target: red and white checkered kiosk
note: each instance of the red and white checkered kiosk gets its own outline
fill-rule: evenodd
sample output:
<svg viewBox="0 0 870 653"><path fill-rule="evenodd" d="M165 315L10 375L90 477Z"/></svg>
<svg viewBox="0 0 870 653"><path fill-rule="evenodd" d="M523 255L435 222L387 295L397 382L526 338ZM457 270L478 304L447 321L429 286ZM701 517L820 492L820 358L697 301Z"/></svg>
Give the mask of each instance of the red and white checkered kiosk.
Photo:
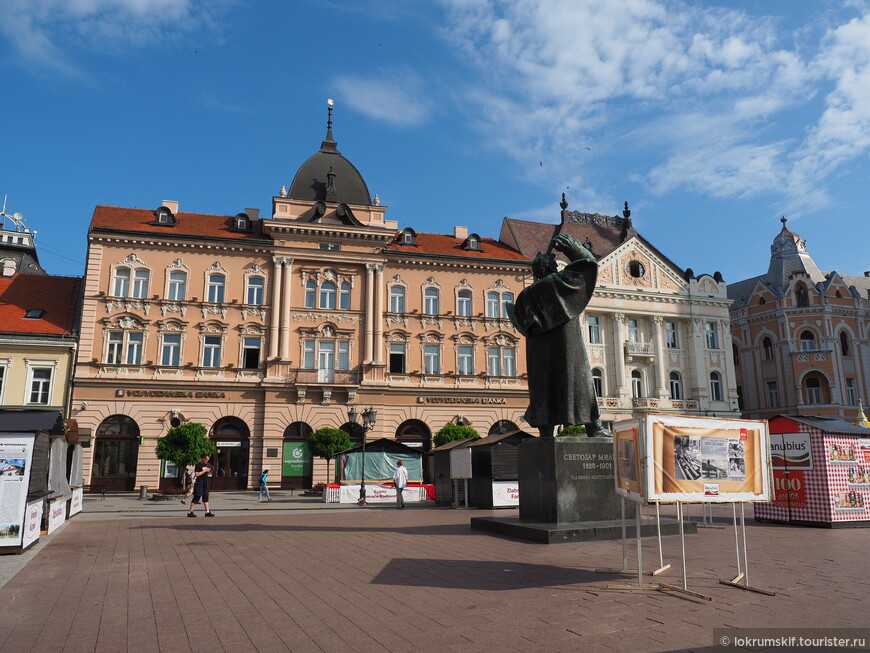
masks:
<svg viewBox="0 0 870 653"><path fill-rule="evenodd" d="M774 501L755 504L755 519L821 526L836 527L870 526L870 429L835 418L795 416L777 416L769 421L769 427L774 479Z"/></svg>

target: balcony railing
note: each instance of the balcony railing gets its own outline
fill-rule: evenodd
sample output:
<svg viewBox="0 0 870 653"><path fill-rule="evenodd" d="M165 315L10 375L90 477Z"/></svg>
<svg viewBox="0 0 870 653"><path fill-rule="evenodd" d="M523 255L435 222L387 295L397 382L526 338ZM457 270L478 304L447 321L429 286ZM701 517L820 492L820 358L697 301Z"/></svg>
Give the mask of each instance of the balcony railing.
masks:
<svg viewBox="0 0 870 653"><path fill-rule="evenodd" d="M797 362L805 363L814 362L822 362L827 361L830 354L830 350L810 350L806 351L796 351L790 352Z"/></svg>
<svg viewBox="0 0 870 653"><path fill-rule="evenodd" d="M295 384L314 385L318 384L325 385L359 385L360 381L361 375L359 370L328 370L306 369L296 369L290 371L289 380Z"/></svg>
<svg viewBox="0 0 870 653"><path fill-rule="evenodd" d="M648 343L625 341L624 345L625 353L631 356L654 356L654 348L653 343Z"/></svg>

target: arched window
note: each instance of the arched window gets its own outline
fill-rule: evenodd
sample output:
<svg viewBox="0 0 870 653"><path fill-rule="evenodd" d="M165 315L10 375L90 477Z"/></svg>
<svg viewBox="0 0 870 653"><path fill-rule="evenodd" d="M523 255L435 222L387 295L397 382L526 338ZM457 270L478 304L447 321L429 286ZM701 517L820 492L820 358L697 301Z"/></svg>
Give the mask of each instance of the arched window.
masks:
<svg viewBox="0 0 870 653"><path fill-rule="evenodd" d="M851 351L849 339L847 332L845 330L840 332L839 336L841 352L842 356L851 356Z"/></svg>
<svg viewBox="0 0 870 653"><path fill-rule="evenodd" d="M405 313L405 288L402 286L395 285L390 287L390 312L395 313Z"/></svg>
<svg viewBox="0 0 870 653"><path fill-rule="evenodd" d="M172 271L169 276L168 299L172 301L184 301L186 298L186 291L187 273L180 271Z"/></svg>
<svg viewBox="0 0 870 653"><path fill-rule="evenodd" d="M339 310L350 310L351 296L351 285L347 282L342 282L339 287Z"/></svg>
<svg viewBox="0 0 870 653"><path fill-rule="evenodd" d="M682 384L681 375L677 372L674 371L669 374L670 392L670 400L680 400L683 398L682 389Z"/></svg>
<svg viewBox="0 0 870 653"><path fill-rule="evenodd" d="M219 490L241 490L247 487L249 455L250 431L246 423L237 417L223 417L215 422L211 428L210 437L218 445L212 458L213 472L209 484L210 489Z"/></svg>
<svg viewBox="0 0 870 653"><path fill-rule="evenodd" d="M225 283L226 279L223 274L212 274L208 276L207 295L207 302L212 303L221 303L224 301L225 293Z"/></svg>
<svg viewBox="0 0 870 653"><path fill-rule="evenodd" d="M717 372L710 372L710 397L711 401L722 401L723 397L721 375Z"/></svg>
<svg viewBox="0 0 870 653"><path fill-rule="evenodd" d="M597 397L601 397L604 396L603 389L603 374L602 370L598 368L594 368L591 373L592 375L593 386Z"/></svg>
<svg viewBox="0 0 870 653"><path fill-rule="evenodd" d="M131 272L129 268L123 267L115 268L112 294L116 297L127 297L129 293L130 281Z"/></svg>
<svg viewBox="0 0 870 653"><path fill-rule="evenodd" d="M457 292L457 316L464 317L468 317L472 316L472 291L464 289Z"/></svg>
<svg viewBox="0 0 870 653"><path fill-rule="evenodd" d="M426 423L420 420L410 419L400 424L395 433L395 438L404 444L414 447L419 447L424 450L430 450L432 437L431 431Z"/></svg>
<svg viewBox="0 0 870 653"><path fill-rule="evenodd" d="M795 293L796 297L796 303L798 307L804 307L809 306L807 288L801 284L797 286Z"/></svg>
<svg viewBox="0 0 870 653"><path fill-rule="evenodd" d="M96 429L91 477L91 485L104 485L108 490L123 491L132 491L135 485L140 431L136 421L125 415L112 415L104 420Z"/></svg>
<svg viewBox="0 0 870 653"><path fill-rule="evenodd" d="M439 292L437 288L425 288L424 295L424 314L433 315L439 314Z"/></svg>
<svg viewBox="0 0 870 653"><path fill-rule="evenodd" d="M497 420L490 428L487 435L497 435L514 432L520 430L516 424L508 420Z"/></svg>
<svg viewBox="0 0 870 653"><path fill-rule="evenodd" d="M762 342L762 360L767 361L773 360L774 355L774 351L772 341L769 337L765 337Z"/></svg>
<svg viewBox="0 0 870 653"><path fill-rule="evenodd" d="M262 305L264 302L264 289L265 281L263 277L253 276L248 279L248 283L246 299L246 303L250 305Z"/></svg>
<svg viewBox="0 0 870 653"><path fill-rule="evenodd" d="M637 370L633 370L631 374L632 392L632 396L635 398L639 398L643 397L643 385L642 376L641 372Z"/></svg>
<svg viewBox="0 0 870 653"><path fill-rule="evenodd" d="M800 347L801 351L812 351L816 349L815 338L814 334L808 330L804 330L800 335Z"/></svg>
<svg viewBox="0 0 870 653"><path fill-rule="evenodd" d="M319 306L320 309L336 309L336 285L332 282L326 282L320 285Z"/></svg>
<svg viewBox="0 0 870 653"><path fill-rule="evenodd" d="M305 308L315 308L316 294L316 284L314 280L309 280L305 286Z"/></svg>
<svg viewBox="0 0 870 653"><path fill-rule="evenodd" d="M137 268L134 272L132 291L132 297L142 299L148 298L150 274L149 270L144 268Z"/></svg>

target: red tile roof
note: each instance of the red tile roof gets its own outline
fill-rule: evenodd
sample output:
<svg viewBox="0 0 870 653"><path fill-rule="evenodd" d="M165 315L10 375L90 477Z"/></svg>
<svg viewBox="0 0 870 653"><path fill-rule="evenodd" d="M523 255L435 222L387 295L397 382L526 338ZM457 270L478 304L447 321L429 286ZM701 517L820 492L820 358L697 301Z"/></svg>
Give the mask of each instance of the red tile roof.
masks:
<svg viewBox="0 0 870 653"><path fill-rule="evenodd" d="M11 277L0 278L0 332L7 333L42 335L70 335L74 330L81 279L71 277L17 274ZM30 309L45 310L44 316L39 319L25 319L25 313Z"/></svg>
<svg viewBox="0 0 870 653"><path fill-rule="evenodd" d="M450 235L423 233L417 232L416 237L417 246L399 244L398 237L386 247L387 252L397 251L421 254L447 255L460 257L528 261L523 254L496 240L488 238L480 238L480 245L481 251L468 250L461 247L465 239L456 238Z"/></svg>
<svg viewBox="0 0 870 653"><path fill-rule="evenodd" d="M150 224L156 221L155 210L105 206L99 204L95 209L90 228L146 232L154 234L164 234L170 237L174 234L180 235L242 239L269 239L262 232L262 223L257 220L252 223L253 227L250 233L232 231L233 217L216 215L180 212L175 215L177 222L174 226Z"/></svg>
<svg viewBox="0 0 870 653"><path fill-rule="evenodd" d="M608 254L620 245L620 228L608 226L604 224L592 224L567 222L563 225L528 221L510 218L505 218L501 234L502 240L515 243L520 251L532 260L538 252L546 252L552 239L560 233L568 234L582 244L589 240L592 245L592 251L599 258ZM565 258L560 254L555 252L560 260ZM604 218L595 214L599 218Z"/></svg>

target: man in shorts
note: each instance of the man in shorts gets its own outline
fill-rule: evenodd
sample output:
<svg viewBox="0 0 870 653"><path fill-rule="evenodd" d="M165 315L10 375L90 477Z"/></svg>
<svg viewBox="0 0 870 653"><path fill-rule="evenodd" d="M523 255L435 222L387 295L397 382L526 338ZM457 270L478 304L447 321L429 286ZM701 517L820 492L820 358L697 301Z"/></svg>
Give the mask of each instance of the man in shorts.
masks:
<svg viewBox="0 0 870 653"><path fill-rule="evenodd" d="M199 463L197 463L194 469L194 476L195 480L193 492L193 496L187 517L197 517L194 513L194 506L202 500L206 517L214 517L215 515L210 511L209 506L208 475L213 469L209 463L210 457L207 455L203 455Z"/></svg>

